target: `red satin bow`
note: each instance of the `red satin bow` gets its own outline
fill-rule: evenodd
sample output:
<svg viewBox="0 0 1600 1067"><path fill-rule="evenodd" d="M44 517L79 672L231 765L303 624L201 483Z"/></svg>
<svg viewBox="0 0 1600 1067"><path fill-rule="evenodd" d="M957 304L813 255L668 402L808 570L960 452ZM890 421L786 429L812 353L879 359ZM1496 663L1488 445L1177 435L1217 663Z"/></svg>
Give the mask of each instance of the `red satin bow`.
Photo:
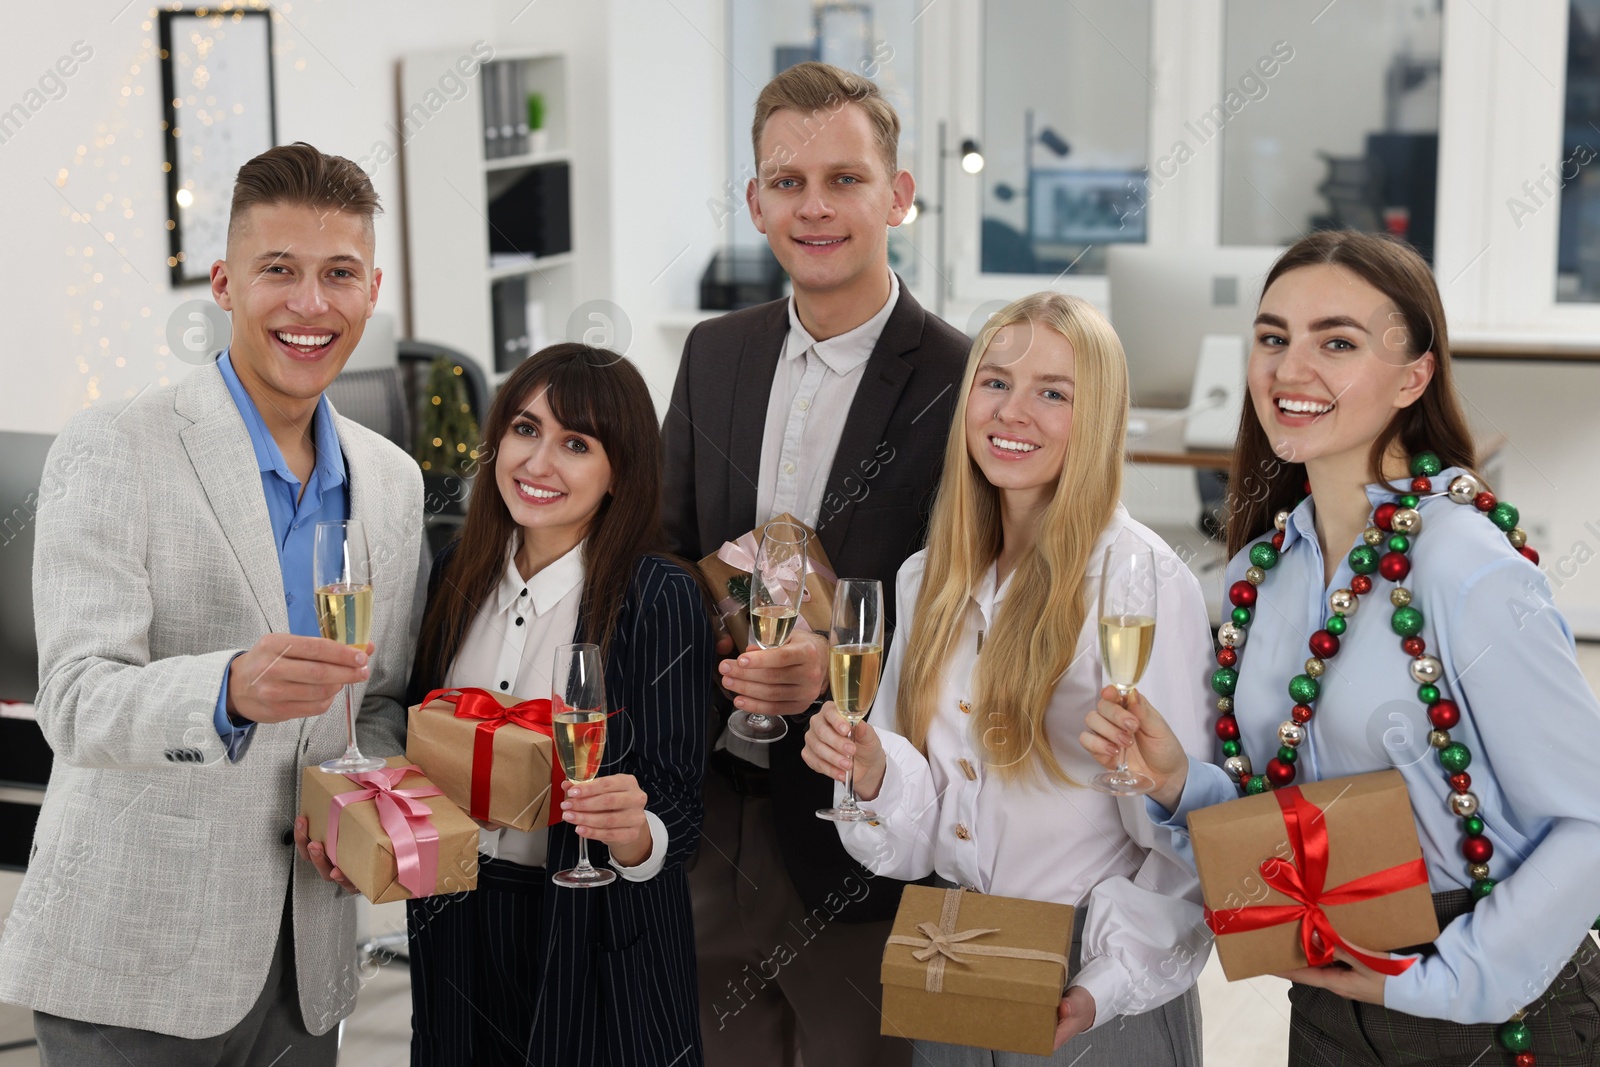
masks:
<svg viewBox="0 0 1600 1067"><path fill-rule="evenodd" d="M408 773L422 774L415 764L372 771L348 773L343 776L364 788L337 794L332 799L328 818L326 847L330 863L337 867L340 816L346 806L370 800L374 801L382 828L392 841L397 867L397 879L414 899L431 895L437 883L439 830L429 821L433 811L416 798L441 795L441 790L432 784L408 789L396 788Z"/></svg>
<svg viewBox="0 0 1600 1067"><path fill-rule="evenodd" d="M505 708L494 695L480 688L435 689L423 699L424 706L437 699L455 705L454 717L481 720L475 730L469 815L476 819L488 822L494 733L509 722L553 738L551 701L547 699L532 699ZM552 753L550 810L547 826L561 822L560 799L566 774Z"/></svg>
<svg viewBox="0 0 1600 1067"><path fill-rule="evenodd" d="M1214 934L1249 932L1298 920L1303 950L1310 966L1322 966L1333 962L1336 945L1373 970L1389 976L1399 975L1416 962L1416 958L1394 959L1369 955L1353 948L1337 932L1323 910L1324 906L1362 902L1429 882L1423 859L1419 858L1347 882L1333 889L1324 889L1329 849L1323 810L1304 798L1299 787L1287 787L1273 791L1282 811L1295 863L1273 856L1261 862L1260 870L1265 883L1298 903L1290 905L1259 905L1216 911L1206 909L1206 921Z"/></svg>

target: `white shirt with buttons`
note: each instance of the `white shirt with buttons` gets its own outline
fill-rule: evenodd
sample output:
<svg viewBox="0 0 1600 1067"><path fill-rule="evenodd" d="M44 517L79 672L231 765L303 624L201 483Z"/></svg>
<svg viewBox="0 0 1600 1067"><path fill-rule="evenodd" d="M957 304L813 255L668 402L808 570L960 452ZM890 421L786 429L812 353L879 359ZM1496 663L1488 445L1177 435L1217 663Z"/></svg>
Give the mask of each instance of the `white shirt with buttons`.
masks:
<svg viewBox="0 0 1600 1067"><path fill-rule="evenodd" d="M1082 787L1066 787L1041 778L1008 780L986 767L977 739L984 722L973 691L981 634L989 631L1006 598L1009 581L998 586L993 566L970 599L963 633L948 665L923 755L896 731L899 682L927 559L926 549L909 558L897 575L898 630L870 719L886 750L888 768L878 797L861 805L877 813L877 825L837 823L846 850L876 874L912 881L934 872L950 882L986 893L1087 907L1082 940L1082 967L1069 984L1086 987L1096 1002L1096 1027L1117 1015L1147 1012L1187 990L1198 977L1209 951L1196 876L1172 849L1170 835L1152 832L1142 797L1115 798L1085 784L1102 769L1077 740L1103 686L1095 615L1103 550L1122 529L1153 547L1160 579L1156 643L1139 689L1172 725L1186 750L1203 760L1212 750L1207 737L1210 630L1198 581L1168 546L1119 506L1092 556L1082 593L1090 605L1075 657L1056 689L1044 722L1050 745L1066 773Z"/></svg>
<svg viewBox="0 0 1600 1067"><path fill-rule="evenodd" d="M524 582L514 561L521 537L514 534L505 572L479 610L445 678L445 688L474 687L527 699L546 698L551 694L551 675L557 646L574 642L584 578L581 543ZM513 829L480 829L479 849L482 854L528 866L543 867L547 857L547 830L541 827L526 832ZM653 877L664 867L668 843L667 830L660 818L648 810L644 813L652 838L652 852L637 867L625 867L612 860L611 865L625 879L642 882ZM564 798L557 796L551 802L559 805Z"/></svg>

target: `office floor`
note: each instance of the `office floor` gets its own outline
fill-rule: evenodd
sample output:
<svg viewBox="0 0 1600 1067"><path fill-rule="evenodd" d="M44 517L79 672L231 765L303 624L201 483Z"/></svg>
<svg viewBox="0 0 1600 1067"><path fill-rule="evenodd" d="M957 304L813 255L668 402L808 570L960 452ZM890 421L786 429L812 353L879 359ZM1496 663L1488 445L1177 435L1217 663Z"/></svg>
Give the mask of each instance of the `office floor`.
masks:
<svg viewBox="0 0 1600 1067"><path fill-rule="evenodd" d="M1289 1006L1286 997L1287 983L1269 977L1228 984L1213 954L1199 982L1204 1026L1204 1063L1244 1062L1274 1064L1283 1060L1287 1046ZM346 1021L340 1067L392 1067L407 1062L409 1042L409 978L403 963L382 967L362 988L355 1013ZM0 1003L0 1047L31 1035L30 1018L24 1010ZM368 929L373 935L404 928L403 905L391 903L371 910ZM1600 693L1600 644L1580 644L1577 657L1593 689ZM9 912L22 876L11 872L0 872L0 922ZM36 1067L39 1061L34 1048L0 1052L0 1067Z"/></svg>

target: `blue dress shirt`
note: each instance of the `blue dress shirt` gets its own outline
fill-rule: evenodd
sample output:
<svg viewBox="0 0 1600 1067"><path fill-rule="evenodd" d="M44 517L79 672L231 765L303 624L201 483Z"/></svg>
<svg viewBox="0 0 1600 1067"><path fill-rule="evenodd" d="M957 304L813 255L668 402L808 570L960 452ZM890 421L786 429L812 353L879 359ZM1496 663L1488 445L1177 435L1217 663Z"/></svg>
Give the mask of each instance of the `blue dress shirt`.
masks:
<svg viewBox="0 0 1600 1067"><path fill-rule="evenodd" d="M311 423L316 456L314 468L302 495L301 484L289 467L254 403L231 365L231 350L223 353L217 365L248 431L257 461L278 555L291 633L307 636L321 636L314 603L313 552L317 522L349 519L346 468L327 397L320 397ZM229 760L236 761L244 754L255 726L234 727L227 715L228 675L225 671L213 720L227 748Z"/></svg>
<svg viewBox="0 0 1600 1067"><path fill-rule="evenodd" d="M1460 706L1461 722L1450 733L1473 754L1469 774L1494 851L1490 870L1496 889L1469 914L1452 921L1435 941L1437 952L1385 982L1384 1006L1410 1014L1465 1023L1499 1022L1539 997L1582 943L1600 908L1600 780L1593 761L1600 748L1600 705L1577 666L1571 630L1553 605L1547 580L1484 515L1437 492L1420 501L1423 524L1410 553L1412 571L1403 583L1424 615L1427 652L1444 664L1443 692ZM1299 782L1398 768L1406 781L1433 892L1468 888L1471 882L1461 850L1461 820L1448 811L1449 784L1426 739L1430 727L1398 637L1390 627L1392 583L1376 575L1328 666L1296 767ZM1306 642L1331 614L1327 596L1351 583L1349 559L1341 560L1329 585L1314 525L1314 500L1291 512L1279 561L1262 585L1240 659L1234 708L1245 750L1258 774L1278 748L1277 731L1293 705L1286 688L1310 654ZM1187 813L1238 797L1237 785L1219 765L1191 759L1187 781L1175 813L1147 799L1147 811L1187 851ZM1230 562L1226 580L1231 587L1248 566L1248 547ZM1409 489L1368 486L1373 506ZM1430 480L1440 491L1461 471L1451 468Z"/></svg>

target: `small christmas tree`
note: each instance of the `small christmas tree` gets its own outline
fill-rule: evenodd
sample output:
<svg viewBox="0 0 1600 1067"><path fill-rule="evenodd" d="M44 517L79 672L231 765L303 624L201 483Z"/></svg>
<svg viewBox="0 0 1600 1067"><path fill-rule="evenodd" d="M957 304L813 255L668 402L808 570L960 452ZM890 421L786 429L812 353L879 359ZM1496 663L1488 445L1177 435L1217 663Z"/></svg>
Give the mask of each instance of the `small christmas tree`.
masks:
<svg viewBox="0 0 1600 1067"><path fill-rule="evenodd" d="M479 427L472 413L462 369L445 356L433 360L429 370L417 443L416 457L423 471L440 475L457 472L465 473L469 465L478 459Z"/></svg>

